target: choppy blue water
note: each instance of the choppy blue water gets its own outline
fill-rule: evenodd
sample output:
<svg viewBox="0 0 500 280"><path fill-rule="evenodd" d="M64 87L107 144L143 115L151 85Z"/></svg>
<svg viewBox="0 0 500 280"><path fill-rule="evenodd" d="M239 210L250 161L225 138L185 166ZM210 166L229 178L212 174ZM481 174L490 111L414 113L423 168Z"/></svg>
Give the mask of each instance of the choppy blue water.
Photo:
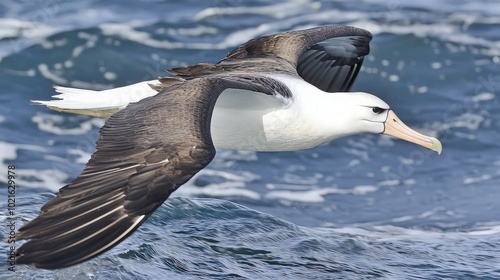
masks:
<svg viewBox="0 0 500 280"><path fill-rule="evenodd" d="M58 279L423 279L500 279L500 112L498 93L500 89L500 5L497 1L404 1L394 0L334 1L160 1L18 1L10 0L0 3L0 176L2 190L0 205L1 239L7 239L6 174L8 164L16 165L18 227L37 215L41 206L61 187L79 174L93 150L103 120L57 113L28 103L30 99L48 99L53 93L52 84L97 89L121 86L163 75L163 69L198 62L215 62L239 44L258 35L330 24L352 25L368 29L374 34L371 53L367 58L353 90L372 92L385 100L408 125L440 139L444 148L441 156L407 143L376 135L350 137L310 150L285 153L256 153L219 150L217 158L202 172L178 191L130 238L104 255L80 265L56 271L43 270L18 265L16 273L8 272L6 263L7 245L1 245L0 279L23 279L44 277Z"/></svg>

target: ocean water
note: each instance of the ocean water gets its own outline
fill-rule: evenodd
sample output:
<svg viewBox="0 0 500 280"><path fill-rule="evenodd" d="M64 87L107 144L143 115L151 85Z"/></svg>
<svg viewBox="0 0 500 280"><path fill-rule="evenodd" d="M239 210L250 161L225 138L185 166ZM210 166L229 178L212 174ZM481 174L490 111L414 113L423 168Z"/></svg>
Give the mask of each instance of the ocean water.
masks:
<svg viewBox="0 0 500 280"><path fill-rule="evenodd" d="M170 1L154 0L132 1L21 1L7 0L0 3L0 221L0 240L8 238L7 179L8 165L15 165L17 190L15 211L17 228L38 215L40 207L81 171L93 151L102 119L58 113L29 103L33 99L48 100L53 93L52 84L101 90L166 75L163 69L200 62L216 62L237 45L259 35L330 24L359 26L373 32L371 50L352 90L371 92L386 101L404 122L417 130L439 138L444 145L441 156L411 144L379 135L362 135L343 139L309 150L284 153L261 153L220 150L214 161L166 201L136 233L107 253L80 265L53 271L17 264L15 274L7 266L8 243L1 244L0 279L500 279L500 48L500 3L496 1L433 0L293 1Z"/></svg>

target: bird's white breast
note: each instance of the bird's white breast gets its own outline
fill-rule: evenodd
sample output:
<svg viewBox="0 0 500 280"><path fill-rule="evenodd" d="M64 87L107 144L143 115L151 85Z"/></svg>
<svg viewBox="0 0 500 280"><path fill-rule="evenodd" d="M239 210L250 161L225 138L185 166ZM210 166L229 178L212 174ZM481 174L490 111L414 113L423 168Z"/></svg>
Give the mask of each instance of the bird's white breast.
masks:
<svg viewBox="0 0 500 280"><path fill-rule="evenodd" d="M269 150L272 143L269 142L264 125L264 116L275 113L283 107L283 102L273 97L260 93L252 92L244 90L228 89L221 94L216 103L213 114L211 124L211 129L212 139L216 147L231 149L255 151Z"/></svg>
<svg viewBox="0 0 500 280"><path fill-rule="evenodd" d="M322 101L322 95L317 93L318 89L305 82L296 85L293 80L289 86L293 93L292 99L278 98L260 93L243 90L228 89L221 94L215 106L211 124L211 132L214 145L222 148L253 151L286 151L308 149L329 141L331 137L324 134L314 116L319 115Z"/></svg>

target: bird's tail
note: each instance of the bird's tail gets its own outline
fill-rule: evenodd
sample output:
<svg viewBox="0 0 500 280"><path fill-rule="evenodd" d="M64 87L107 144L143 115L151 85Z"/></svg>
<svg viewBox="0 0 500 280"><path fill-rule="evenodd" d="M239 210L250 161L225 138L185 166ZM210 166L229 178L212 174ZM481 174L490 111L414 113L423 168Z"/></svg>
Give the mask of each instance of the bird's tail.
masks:
<svg viewBox="0 0 500 280"><path fill-rule="evenodd" d="M54 86L55 91L60 94L51 96L55 99L48 101L36 100L32 100L33 103L46 106L50 109L62 112L93 116L94 117L106 118L127 106L130 102L137 102L147 97L156 95L157 91L151 88L161 83L157 80L146 81L122 87L99 91L73 88L58 86Z"/></svg>

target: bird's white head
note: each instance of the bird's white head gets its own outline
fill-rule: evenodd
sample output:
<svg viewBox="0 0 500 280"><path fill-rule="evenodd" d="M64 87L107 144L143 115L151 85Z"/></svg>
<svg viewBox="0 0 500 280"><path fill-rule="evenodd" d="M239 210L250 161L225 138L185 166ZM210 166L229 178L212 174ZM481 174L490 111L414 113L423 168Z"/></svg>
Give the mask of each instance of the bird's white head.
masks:
<svg viewBox="0 0 500 280"><path fill-rule="evenodd" d="M384 123L387 118L387 114L390 109L389 105L376 96L362 92L351 92L347 93L340 93L331 95L334 99L331 104L336 111L335 122L335 129L343 130L347 135L363 133L383 133L385 128Z"/></svg>
<svg viewBox="0 0 500 280"><path fill-rule="evenodd" d="M442 146L438 139L419 133L405 125L395 114L390 108L389 105L376 96L362 92L348 92L344 93L330 93L324 103L317 105L322 112L328 112L329 117L324 117L318 121L322 123L321 125L331 137L328 141L345 136L363 133L387 134L425 147L435 151L441 154Z"/></svg>

